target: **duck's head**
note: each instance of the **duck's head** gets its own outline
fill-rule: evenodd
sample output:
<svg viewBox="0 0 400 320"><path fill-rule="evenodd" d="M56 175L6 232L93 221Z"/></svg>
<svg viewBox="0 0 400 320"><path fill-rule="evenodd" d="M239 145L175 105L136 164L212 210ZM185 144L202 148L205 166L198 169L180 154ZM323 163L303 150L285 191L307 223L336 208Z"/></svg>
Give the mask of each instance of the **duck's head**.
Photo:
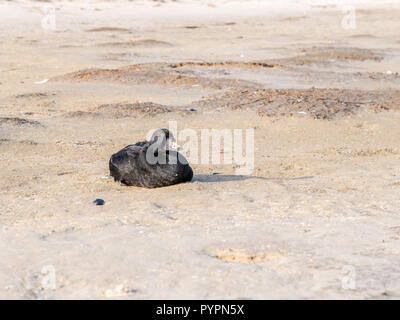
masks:
<svg viewBox="0 0 400 320"><path fill-rule="evenodd" d="M167 129L157 129L152 135L151 139L150 140L150 144L157 143L158 145L158 149L161 150L179 150L181 149L178 145L172 133Z"/></svg>

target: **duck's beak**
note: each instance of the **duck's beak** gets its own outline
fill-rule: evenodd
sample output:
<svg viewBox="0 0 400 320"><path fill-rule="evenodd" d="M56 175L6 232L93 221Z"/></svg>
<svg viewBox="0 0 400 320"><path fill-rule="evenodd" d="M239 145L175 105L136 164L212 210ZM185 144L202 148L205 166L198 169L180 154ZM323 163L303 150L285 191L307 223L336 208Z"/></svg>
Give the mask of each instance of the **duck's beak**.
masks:
<svg viewBox="0 0 400 320"><path fill-rule="evenodd" d="M182 147L177 144L176 140L170 140L169 143L169 148L173 150L179 151L182 150Z"/></svg>

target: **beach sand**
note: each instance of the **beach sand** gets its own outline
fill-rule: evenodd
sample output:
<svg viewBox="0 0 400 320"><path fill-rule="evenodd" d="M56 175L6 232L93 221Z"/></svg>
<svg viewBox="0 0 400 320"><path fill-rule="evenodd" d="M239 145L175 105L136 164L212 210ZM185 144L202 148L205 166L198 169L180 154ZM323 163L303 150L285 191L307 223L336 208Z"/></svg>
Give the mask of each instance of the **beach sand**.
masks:
<svg viewBox="0 0 400 320"><path fill-rule="evenodd" d="M388 1L379 5L364 1L332 1L328 6L311 1L142 1L74 2L0 1L0 299L249 299L400 299L400 51L400 5ZM235 175L236 164L192 164L195 174L193 182L159 189L145 189L120 185L107 177L109 157L126 145L143 140L150 129L168 127L170 121L176 121L179 129L254 129L254 171L246 176ZM349 2L355 8L356 26L350 30L343 22ZM95 198L105 199L105 206L92 205Z"/></svg>

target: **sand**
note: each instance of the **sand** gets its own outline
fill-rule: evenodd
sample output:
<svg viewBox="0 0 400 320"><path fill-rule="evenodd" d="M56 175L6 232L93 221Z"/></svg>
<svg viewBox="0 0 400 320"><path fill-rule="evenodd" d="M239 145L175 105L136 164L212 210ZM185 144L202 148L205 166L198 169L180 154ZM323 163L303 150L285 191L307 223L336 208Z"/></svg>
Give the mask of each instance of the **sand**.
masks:
<svg viewBox="0 0 400 320"><path fill-rule="evenodd" d="M328 5L313 1L126 1L74 2L0 1L0 298L11 299L389 299L400 298L400 42L398 38L400 7L396 2L333 1ZM192 164L195 174L193 182L160 189L145 189L120 185L107 177L109 156L128 144L143 140L150 129L168 126L170 120L176 121L179 129L254 129L255 162L253 173L243 176L235 175L236 164ZM350 3L356 10L356 28L342 28L343 11ZM43 28L43 16L55 9L56 28ZM96 206L91 202L98 198L105 199L105 206Z"/></svg>

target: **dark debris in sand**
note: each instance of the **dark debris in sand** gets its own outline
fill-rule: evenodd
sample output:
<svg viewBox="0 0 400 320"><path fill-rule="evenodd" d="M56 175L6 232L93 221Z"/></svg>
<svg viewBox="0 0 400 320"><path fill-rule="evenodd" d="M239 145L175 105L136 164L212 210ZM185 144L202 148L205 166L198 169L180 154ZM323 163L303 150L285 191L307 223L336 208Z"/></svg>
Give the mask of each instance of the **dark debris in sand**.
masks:
<svg viewBox="0 0 400 320"><path fill-rule="evenodd" d="M158 46L168 47L172 46L172 44L168 42L164 41L148 39L143 39L145 40L127 41L106 42L105 42L97 44L97 46L108 47L119 47L123 48L136 47L160 47Z"/></svg>
<svg viewBox="0 0 400 320"><path fill-rule="evenodd" d="M51 79L55 81L64 81L79 82L83 81L116 82L127 84L155 84L165 86L186 87L199 86L210 89L223 89L223 91L186 106L185 110L239 110L250 109L256 111L259 116L277 117L284 116L306 115L319 119L332 119L336 117L355 114L359 110L369 110L377 112L387 110L400 110L400 91L393 90L369 91L346 89L268 89L260 88L259 84L243 80L220 78L209 78L202 73L198 74L198 68L207 68L230 67L267 69L286 67L290 66L263 62L240 62L236 61L216 62L188 62L177 63L148 63L133 65L117 69L89 69L71 73ZM309 59L308 61L353 60L363 61L368 59L379 61L382 57L374 51L366 49L350 48L313 47L308 49L304 49L304 54L299 61L295 59L295 63ZM94 111L109 117L133 117L150 116L170 112L183 112L183 110L150 102L143 103L120 103L99 105ZM397 81L398 74L363 73L357 74L351 73L352 78L363 78L367 77L372 79ZM69 113L68 117L79 117L92 116L92 113ZM343 73L334 74L334 78L339 78Z"/></svg>
<svg viewBox="0 0 400 320"><path fill-rule="evenodd" d="M92 118L99 117L100 115L99 113L87 111L83 111L79 110L80 111L73 111L65 113L64 116L66 118L76 118L74 119L81 118Z"/></svg>
<svg viewBox="0 0 400 320"><path fill-rule="evenodd" d="M253 67L270 68L279 67L279 65L277 64L261 62L251 62L231 61L227 61L223 62L192 62L172 63L167 65L172 68L191 67L219 67L223 66L228 67Z"/></svg>
<svg viewBox="0 0 400 320"><path fill-rule="evenodd" d="M117 69L89 69L71 73L61 76L53 78L52 81L71 81L75 82L92 81L117 82L127 84L155 84L167 86L175 86L186 87L199 86L204 88L217 89L221 89L241 87L255 87L255 83L249 81L232 79L209 78L198 75L193 70L182 68L186 66L218 66L225 65L270 67L270 65L262 63L243 63L239 62L217 63L200 63L188 62L186 63L173 64L167 63L153 63L139 64Z"/></svg>
<svg viewBox="0 0 400 320"><path fill-rule="evenodd" d="M373 50L367 49L356 48L348 47L315 47L309 48L304 48L300 50L301 54L294 57L278 59L273 61L278 63L284 67L299 66L316 64L319 65L325 65L337 62L365 61L367 60L376 61L380 61L383 59L383 55Z"/></svg>
<svg viewBox="0 0 400 320"><path fill-rule="evenodd" d="M115 27L100 27L98 28L94 28L86 30L88 32L126 32L131 33L131 31L130 29Z"/></svg>
<svg viewBox="0 0 400 320"><path fill-rule="evenodd" d="M339 47L325 47L321 48L317 47L313 47L310 49L305 49L301 50L305 53L305 57L313 59L329 60L350 61L363 61L367 60L380 61L383 59L383 55L375 51L370 49L366 49L349 47L337 48Z"/></svg>
<svg viewBox="0 0 400 320"><path fill-rule="evenodd" d="M337 89L255 89L243 88L239 90L231 90L222 94L217 94L211 97L193 103L181 109L166 106L149 102L128 104L124 103L104 104L95 109L103 115L111 118L134 117L144 117L173 112L191 114L190 110L212 111L235 110L250 110L255 111L259 117L278 117L307 116L317 119L329 120L339 117L352 115L361 110L367 110L375 112L380 112L390 110L400 110L400 91L395 90L377 91L372 91ZM80 112L76 117L82 117L94 114L90 112Z"/></svg>
<svg viewBox="0 0 400 320"><path fill-rule="evenodd" d="M0 125L3 124L7 124L17 126L29 125L32 126L41 126L40 122L32 120L24 119L25 118L9 117L0 117Z"/></svg>
<svg viewBox="0 0 400 320"><path fill-rule="evenodd" d="M354 114L361 108L375 111L376 112L387 110L400 110L400 91L389 90L385 91L369 91L355 90L333 89L319 89L314 88L305 90L287 89L265 89L251 90L251 89L231 91L221 95L217 95L212 98L193 103L192 106L203 109L218 109L239 110L252 109L256 111L259 116L267 116L271 117L286 116L292 116L300 114L306 114L318 119L331 119L338 116L342 116Z"/></svg>
<svg viewBox="0 0 400 320"><path fill-rule="evenodd" d="M144 102L140 103L139 103L123 104L124 103L106 104L100 105L97 109L98 111L103 112L107 114L117 118L128 117L133 117L154 116L158 114L167 113L173 111L173 109L169 107L163 105L157 104L150 102Z"/></svg>
<svg viewBox="0 0 400 320"><path fill-rule="evenodd" d="M4 139L0 139L0 145L3 144L17 144L28 145L35 146L39 144L38 142L30 140L16 140Z"/></svg>
<svg viewBox="0 0 400 320"><path fill-rule="evenodd" d="M20 94L13 96L17 99L39 99L48 98L49 96L49 94L45 92L34 92L32 93L28 93ZM56 94L52 94L53 96Z"/></svg>

